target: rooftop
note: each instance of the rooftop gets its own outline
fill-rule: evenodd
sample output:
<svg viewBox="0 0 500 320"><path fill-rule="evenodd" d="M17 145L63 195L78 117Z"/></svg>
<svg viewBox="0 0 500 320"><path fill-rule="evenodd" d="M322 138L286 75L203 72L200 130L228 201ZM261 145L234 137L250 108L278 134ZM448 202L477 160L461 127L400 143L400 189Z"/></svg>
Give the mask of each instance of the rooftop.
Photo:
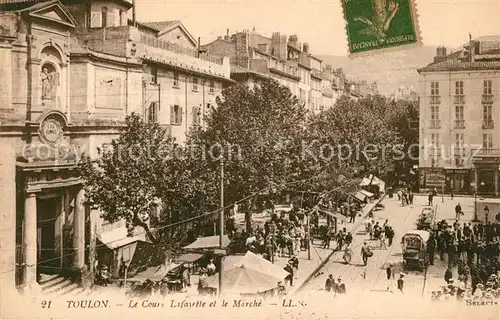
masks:
<svg viewBox="0 0 500 320"><path fill-rule="evenodd" d="M140 22L139 24L158 32L159 32L175 24L181 22L178 20L170 20L172 21L168 21L148 22Z"/></svg>
<svg viewBox="0 0 500 320"><path fill-rule="evenodd" d="M500 36L482 36L474 39L470 42L465 43L462 48L440 58L436 57L435 61L424 67L416 70L419 72L460 71L485 70L500 70ZM439 50L447 50L444 48L438 48L438 56L440 54ZM471 58L471 51L473 52L472 56L474 59Z"/></svg>

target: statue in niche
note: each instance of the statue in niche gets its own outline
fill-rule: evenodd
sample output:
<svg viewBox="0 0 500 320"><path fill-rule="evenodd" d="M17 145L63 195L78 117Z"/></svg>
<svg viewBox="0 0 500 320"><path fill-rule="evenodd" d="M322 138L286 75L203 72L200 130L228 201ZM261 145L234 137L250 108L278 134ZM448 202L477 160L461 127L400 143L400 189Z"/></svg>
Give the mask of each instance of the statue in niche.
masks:
<svg viewBox="0 0 500 320"><path fill-rule="evenodd" d="M58 86L60 85L59 80L59 75L53 67L49 69L46 64L42 69L41 77L42 85L42 98L45 100L54 100L56 96Z"/></svg>

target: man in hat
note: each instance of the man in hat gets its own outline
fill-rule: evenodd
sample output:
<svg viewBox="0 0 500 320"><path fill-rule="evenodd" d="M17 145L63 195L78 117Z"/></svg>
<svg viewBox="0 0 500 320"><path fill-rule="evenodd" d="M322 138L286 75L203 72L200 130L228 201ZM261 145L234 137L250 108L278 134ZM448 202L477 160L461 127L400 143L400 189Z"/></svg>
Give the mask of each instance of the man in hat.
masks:
<svg viewBox="0 0 500 320"><path fill-rule="evenodd" d="M405 293L403 292L404 286L404 273L401 272L400 275L399 280L398 278L397 283L398 291L399 289L401 293Z"/></svg>
<svg viewBox="0 0 500 320"><path fill-rule="evenodd" d="M387 286L387 291L388 291L392 292L393 288L393 282L395 277L394 274L393 265L391 262L386 269L386 274L388 283Z"/></svg>
<svg viewBox="0 0 500 320"><path fill-rule="evenodd" d="M284 270L288 272L289 273L285 278L285 279L290 286L293 286L294 273L293 268L290 263L290 261L288 261L286 267L285 265Z"/></svg>
<svg viewBox="0 0 500 320"><path fill-rule="evenodd" d="M448 267L445 272L444 276L444 280L449 284L450 282L450 278L451 280L453 276L452 273L451 266L448 265Z"/></svg>
<svg viewBox="0 0 500 320"><path fill-rule="evenodd" d="M206 268L208 275L209 276L214 275L216 272L216 267L214 263L213 258L210 258L209 263L208 263Z"/></svg>
<svg viewBox="0 0 500 320"><path fill-rule="evenodd" d="M345 285L342 281L340 277L338 279L337 287L337 291L335 291L339 294L346 294L346 289Z"/></svg>
<svg viewBox="0 0 500 320"><path fill-rule="evenodd" d="M297 257L295 256L294 256L288 260L289 263L292 267L293 269L294 279L298 279L298 275L299 261Z"/></svg>
<svg viewBox="0 0 500 320"><path fill-rule="evenodd" d="M325 287L325 291L330 292L332 289L335 282L335 281L332 274L330 274L326 280Z"/></svg>

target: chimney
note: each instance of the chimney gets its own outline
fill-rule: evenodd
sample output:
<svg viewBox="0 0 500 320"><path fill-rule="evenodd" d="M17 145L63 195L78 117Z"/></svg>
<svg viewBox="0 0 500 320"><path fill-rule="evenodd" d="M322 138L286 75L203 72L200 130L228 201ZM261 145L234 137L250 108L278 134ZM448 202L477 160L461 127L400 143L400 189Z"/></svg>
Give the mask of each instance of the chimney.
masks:
<svg viewBox="0 0 500 320"><path fill-rule="evenodd" d="M436 48L436 55L434 58L434 63L442 62L446 60L447 50L444 46L443 46Z"/></svg>
<svg viewBox="0 0 500 320"><path fill-rule="evenodd" d="M324 67L324 71L328 73L332 73L333 69L332 70L332 65L330 64L326 64Z"/></svg>
<svg viewBox="0 0 500 320"><path fill-rule="evenodd" d="M303 49L302 51L306 53L309 53L309 45L308 43L304 43L303 45Z"/></svg>
<svg viewBox="0 0 500 320"><path fill-rule="evenodd" d="M270 55L271 54L281 59L285 60L287 57L287 39L286 35L282 35L281 36L279 32L273 32L272 35L272 44L270 49L271 51Z"/></svg>
<svg viewBox="0 0 500 320"><path fill-rule="evenodd" d="M217 40L221 40L222 38L222 36L218 36L217 39Z"/></svg>
<svg viewBox="0 0 500 320"><path fill-rule="evenodd" d="M470 32L469 34L469 50L470 62L474 62L475 60L475 51L476 47L475 42L476 41L472 40L472 36Z"/></svg>
<svg viewBox="0 0 500 320"><path fill-rule="evenodd" d="M134 28L136 25L136 15L135 0L133 0L132 3L132 21Z"/></svg>
<svg viewBox="0 0 500 320"><path fill-rule="evenodd" d="M295 48L299 49L301 49L297 47L298 45L298 36L296 35L292 35L290 36L289 37L289 45L290 45Z"/></svg>

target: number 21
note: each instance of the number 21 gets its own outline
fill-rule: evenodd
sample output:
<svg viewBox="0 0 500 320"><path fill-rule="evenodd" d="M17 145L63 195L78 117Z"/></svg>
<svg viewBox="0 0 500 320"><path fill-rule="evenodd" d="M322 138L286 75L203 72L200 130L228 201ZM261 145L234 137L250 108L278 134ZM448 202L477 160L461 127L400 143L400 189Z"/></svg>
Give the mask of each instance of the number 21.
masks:
<svg viewBox="0 0 500 320"><path fill-rule="evenodd" d="M45 301L45 300L41 302L41 307L44 308L50 308L51 306L51 300L47 301Z"/></svg>

